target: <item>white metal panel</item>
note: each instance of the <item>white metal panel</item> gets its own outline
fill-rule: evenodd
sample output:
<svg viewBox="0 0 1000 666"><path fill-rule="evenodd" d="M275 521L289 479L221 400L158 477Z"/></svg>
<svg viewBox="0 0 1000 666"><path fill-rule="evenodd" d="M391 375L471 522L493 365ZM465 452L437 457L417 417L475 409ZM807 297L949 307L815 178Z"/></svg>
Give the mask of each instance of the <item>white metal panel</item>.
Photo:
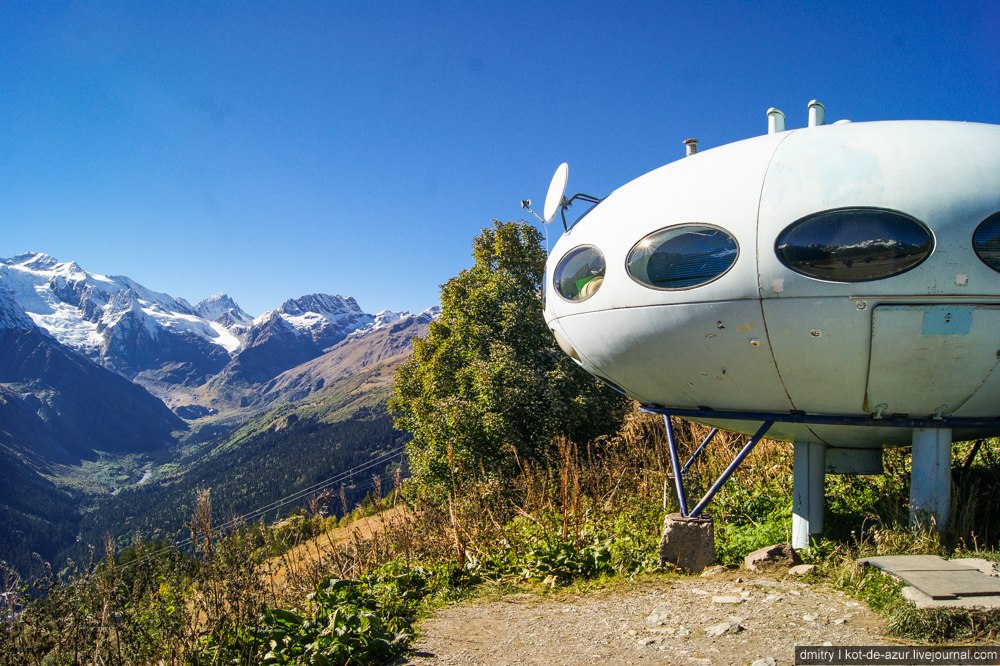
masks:
<svg viewBox="0 0 1000 666"><path fill-rule="evenodd" d="M983 385L998 363L997 355L1000 350L1000 305L952 304L928 305L881 305L875 308L872 319L870 367L867 390L867 410L906 414L913 416L947 415L956 411ZM979 416L995 416L1000 409L995 402L988 412Z"/></svg>
<svg viewBox="0 0 1000 666"><path fill-rule="evenodd" d="M653 305L758 298L756 256L757 205L768 162L784 135L758 137L682 158L642 176L613 192L558 240L548 260L546 310L548 319L589 312ZM705 223L723 228L734 237L739 247L739 255L735 264L722 278L701 287L679 290L657 290L638 284L626 272L626 259L633 246L647 235L662 228L685 223ZM582 302L568 302L555 293L552 283L554 266L571 250L582 245L593 245L602 251L606 264L605 280L596 294Z"/></svg>
<svg viewBox="0 0 1000 666"><path fill-rule="evenodd" d="M870 334L870 313L866 304L842 298L764 299L763 309L773 352L779 373L795 409L811 413L846 415L861 415L868 370L868 353Z"/></svg>
<svg viewBox="0 0 1000 666"><path fill-rule="evenodd" d="M790 298L807 296L906 297L929 295L1000 295L1000 276L977 260L971 248L971 236L977 224L1000 208L1000 126L970 123L919 121L888 121L826 126L797 130L776 150L761 193L758 246L761 293L768 298ZM906 273L891 278L855 284L827 282L801 276L779 263L773 248L778 234L793 222L814 213L839 207L880 207L903 212L925 223L935 236L936 248L930 259ZM776 295L770 287L775 280L782 280L783 292ZM964 274L968 280L955 279Z"/></svg>
<svg viewBox="0 0 1000 666"><path fill-rule="evenodd" d="M546 320L558 323L585 367L620 385L644 401L666 406L781 412L794 409L823 414L864 414L874 307L908 302L1000 304L1000 275L979 262L971 248L971 236L978 223L1000 208L1000 126L966 123L910 121L821 126L764 136L702 152L648 173L611 194L556 244L550 256ZM839 207L878 207L897 210L925 222L936 240L935 250L922 265L892 278L854 284L827 282L801 276L780 263L774 253L775 237L790 224L807 215ZM682 223L706 223L726 229L738 241L740 255L731 270L719 280L693 289L666 291L640 286L626 274L626 255L638 240L659 229ZM567 252L580 245L596 245L604 254L607 267L604 283L593 297L574 304L563 300L551 289L552 269ZM909 429L798 425L776 425L770 436L799 441L822 441L846 448L909 444ZM993 372L957 411L956 416L995 415L1000 399L1000 373ZM710 335L709 323L734 321L755 326L753 335ZM904 362L874 366L887 383L906 384L911 378ZM972 436L984 433L971 429L955 435Z"/></svg>
<svg viewBox="0 0 1000 666"><path fill-rule="evenodd" d="M882 448L873 448L869 449L859 448L852 449L835 447L831 447L826 449L825 461L826 473L833 474L853 474L876 475L882 474L884 469Z"/></svg>
<svg viewBox="0 0 1000 666"><path fill-rule="evenodd" d="M766 343L759 301L720 302L619 309L560 318L558 322L566 335L585 356L584 366L608 377L634 395L654 404L679 407L709 406L715 409L747 409L785 411L791 408L779 381Z"/></svg>

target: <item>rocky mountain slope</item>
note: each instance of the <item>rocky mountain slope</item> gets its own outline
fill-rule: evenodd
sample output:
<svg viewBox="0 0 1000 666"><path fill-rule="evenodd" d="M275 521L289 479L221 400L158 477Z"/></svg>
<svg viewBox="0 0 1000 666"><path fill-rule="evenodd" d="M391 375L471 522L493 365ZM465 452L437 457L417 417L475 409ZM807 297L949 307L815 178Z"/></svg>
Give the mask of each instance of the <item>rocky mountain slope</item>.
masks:
<svg viewBox="0 0 1000 666"><path fill-rule="evenodd" d="M348 466L401 440L383 406L397 365L409 354L411 337L425 334L436 308L417 315L384 311L371 316L352 298L318 293L292 299L254 319L223 293L194 304L147 288L127 277L96 274L37 252L0 260L0 463L8 480L0 485L0 558L28 571L35 551L57 561L74 541L83 544L128 527L169 530L185 523L192 488L214 486L218 505L236 513L254 508L264 495L278 497L342 464Z"/></svg>
<svg viewBox="0 0 1000 666"><path fill-rule="evenodd" d="M410 353L410 343L414 335L425 336L434 311L415 316L381 316L368 328L338 343L321 356L286 372L264 387L253 416L213 436L186 458L151 467L149 481L102 500L95 511L87 512L79 526L85 542L107 534L150 534L179 539L190 516L193 497L198 488L211 487L213 510L224 516L246 515L264 505L278 508L265 514L268 520L287 513L294 505L282 504L281 499L393 450L400 453L381 462L359 478L346 482L345 498L350 506L364 498L366 487L358 481L370 481L373 474L380 474L388 485L392 469L405 464L400 449L407 436L394 429L385 405L396 368ZM210 430L215 419L201 420L196 427Z"/></svg>
<svg viewBox="0 0 1000 666"><path fill-rule="evenodd" d="M75 537L75 524L78 519L79 497L52 480L62 468L95 461L104 456L131 456L150 457L164 454L175 442L175 435L187 428L185 423L140 386L76 353L39 328L15 301L11 292L0 284L0 467L5 475L0 487L0 557L27 572L37 564L32 552L49 559Z"/></svg>
<svg viewBox="0 0 1000 666"><path fill-rule="evenodd" d="M125 276L107 276L87 271L74 262L61 262L43 253L31 252L0 260L0 284L39 329L49 334L59 342L111 370L144 386L186 418L195 418L218 411L239 410L255 404L272 402L277 394L272 391L265 400L258 396L260 386L274 383L280 374L318 357L350 335L375 331L411 315L384 311L375 316L363 311L353 298L317 293L290 300L254 319L226 294L216 294L193 306L185 300L151 290Z"/></svg>
<svg viewBox="0 0 1000 666"><path fill-rule="evenodd" d="M138 452L162 449L174 441L172 433L186 429L185 423L141 387L91 361L40 330L13 300L9 292L0 288L0 442L41 467L51 463L72 463L95 458L98 452Z"/></svg>
<svg viewBox="0 0 1000 666"><path fill-rule="evenodd" d="M354 299L322 294L313 294L296 299L287 300L278 308L263 315L252 323L243 340L243 344L217 380L223 383L261 383L290 368L320 355L324 349L342 340L350 333L374 321L374 317L362 311Z"/></svg>
<svg viewBox="0 0 1000 666"><path fill-rule="evenodd" d="M379 383L385 385L389 383L399 363L410 356L413 336L426 336L428 325L439 311L436 307L415 315L404 313L379 313L376 320L363 329L357 330L318 357L281 373L262 386L258 396L259 402L267 404L299 400L339 379L371 370L377 370L369 380L370 384Z"/></svg>

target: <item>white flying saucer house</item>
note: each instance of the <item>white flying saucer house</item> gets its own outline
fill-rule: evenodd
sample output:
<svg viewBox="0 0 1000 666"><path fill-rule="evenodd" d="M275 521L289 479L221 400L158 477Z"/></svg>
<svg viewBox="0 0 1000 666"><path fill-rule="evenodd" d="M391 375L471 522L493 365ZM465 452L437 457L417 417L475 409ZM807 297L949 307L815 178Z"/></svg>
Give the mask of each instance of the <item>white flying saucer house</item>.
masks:
<svg viewBox="0 0 1000 666"><path fill-rule="evenodd" d="M913 444L911 519L934 518L939 529L947 523L950 507L950 442L1000 433L1000 221L1000 126L960 122L902 121L824 124L822 104L811 102L808 127L785 131L783 113L770 109L768 134L700 152L688 141L688 156L641 176L600 200L582 195L564 197L568 168L561 164L550 188L544 217L549 221L579 198L598 203L564 233L549 255L546 278L545 318L562 349L582 367L653 411L665 414L681 514L695 518L762 436L794 442L793 546L805 547L822 529L825 472L880 473L882 447ZM689 510L670 420L673 415L754 436L704 498Z"/></svg>

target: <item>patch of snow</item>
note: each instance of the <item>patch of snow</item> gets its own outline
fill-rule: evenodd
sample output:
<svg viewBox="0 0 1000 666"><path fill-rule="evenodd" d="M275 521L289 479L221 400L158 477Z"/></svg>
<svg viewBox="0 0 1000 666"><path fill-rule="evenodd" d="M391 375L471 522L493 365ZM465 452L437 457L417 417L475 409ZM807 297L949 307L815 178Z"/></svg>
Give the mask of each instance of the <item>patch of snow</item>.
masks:
<svg viewBox="0 0 1000 666"><path fill-rule="evenodd" d="M28 312L28 315L38 327L46 331L62 344L75 349L89 353L99 349L103 341L103 336L98 331L98 324L82 319L79 309L67 304L60 303L47 314Z"/></svg>
<svg viewBox="0 0 1000 666"><path fill-rule="evenodd" d="M210 322L210 326L216 335L214 338L208 338L213 342L222 346L228 352L232 354L241 348L243 344L242 340L221 324L216 322Z"/></svg>

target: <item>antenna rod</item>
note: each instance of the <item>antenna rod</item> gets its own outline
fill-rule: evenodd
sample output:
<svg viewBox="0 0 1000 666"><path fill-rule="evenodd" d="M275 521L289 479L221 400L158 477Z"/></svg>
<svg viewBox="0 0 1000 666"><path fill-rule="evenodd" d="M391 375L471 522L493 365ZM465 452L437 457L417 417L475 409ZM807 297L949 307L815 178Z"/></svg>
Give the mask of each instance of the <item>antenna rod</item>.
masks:
<svg viewBox="0 0 1000 666"><path fill-rule="evenodd" d="M521 207L530 213L544 225L547 224L543 218L533 211L530 207L532 203L530 199L521 200Z"/></svg>

